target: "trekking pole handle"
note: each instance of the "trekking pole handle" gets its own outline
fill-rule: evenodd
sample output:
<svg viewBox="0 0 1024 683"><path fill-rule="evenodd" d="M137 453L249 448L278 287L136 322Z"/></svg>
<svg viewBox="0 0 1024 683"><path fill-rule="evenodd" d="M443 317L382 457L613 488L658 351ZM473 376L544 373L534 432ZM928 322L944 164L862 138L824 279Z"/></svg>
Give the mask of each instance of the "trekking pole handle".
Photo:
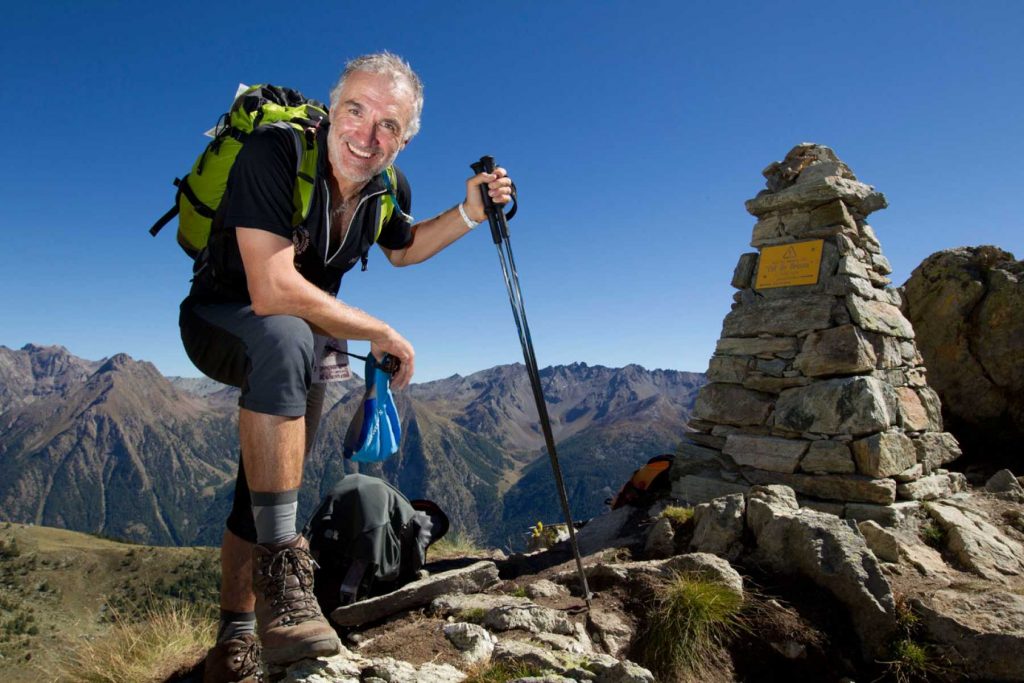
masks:
<svg viewBox="0 0 1024 683"><path fill-rule="evenodd" d="M490 227L494 244L500 244L502 239L508 239L508 227L504 212L494 202L490 196L486 184L478 185ZM476 174L485 173L493 174L497 164L492 156L485 155L477 162L470 164L471 168Z"/></svg>

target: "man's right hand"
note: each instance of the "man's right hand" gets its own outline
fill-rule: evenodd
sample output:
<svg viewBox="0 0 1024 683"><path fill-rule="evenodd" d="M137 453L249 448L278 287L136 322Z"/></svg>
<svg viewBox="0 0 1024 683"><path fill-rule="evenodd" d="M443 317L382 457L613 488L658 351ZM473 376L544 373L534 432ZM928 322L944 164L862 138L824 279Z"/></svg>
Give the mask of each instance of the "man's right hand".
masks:
<svg viewBox="0 0 1024 683"><path fill-rule="evenodd" d="M291 241L264 230L238 227L236 232L254 312L258 315L292 315L304 319L314 328L330 337L370 341L372 351L379 360L387 352L400 360L402 366L392 379L392 385L398 390L408 385L413 374L415 353L411 344L386 323L333 297L303 278L294 267L294 248Z"/></svg>
<svg viewBox="0 0 1024 683"><path fill-rule="evenodd" d="M399 370L391 379L391 386L396 389L404 389L410 382L414 372L415 352L411 344L392 328L388 326L385 334L378 338L371 340L371 352L379 362L386 353L398 358L401 364Z"/></svg>

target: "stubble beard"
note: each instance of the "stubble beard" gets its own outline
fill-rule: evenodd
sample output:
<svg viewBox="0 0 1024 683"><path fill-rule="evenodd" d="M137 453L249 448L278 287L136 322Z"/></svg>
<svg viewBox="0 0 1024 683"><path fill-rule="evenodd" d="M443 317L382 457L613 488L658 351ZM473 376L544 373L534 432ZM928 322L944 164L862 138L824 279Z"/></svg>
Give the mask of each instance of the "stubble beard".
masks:
<svg viewBox="0 0 1024 683"><path fill-rule="evenodd" d="M393 164L398 154L398 149L378 165L369 170L362 173L355 173L343 164L342 147L348 144L346 140L337 138L328 137L328 156L331 164L332 172L339 180L343 179L352 183L360 183L364 185L377 175Z"/></svg>

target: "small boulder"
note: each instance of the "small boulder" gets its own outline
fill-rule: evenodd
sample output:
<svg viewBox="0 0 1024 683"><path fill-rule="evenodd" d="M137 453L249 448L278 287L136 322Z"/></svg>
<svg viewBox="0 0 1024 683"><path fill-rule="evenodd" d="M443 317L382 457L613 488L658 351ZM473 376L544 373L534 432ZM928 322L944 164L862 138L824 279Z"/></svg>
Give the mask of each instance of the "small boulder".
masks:
<svg viewBox="0 0 1024 683"><path fill-rule="evenodd" d="M675 572L699 576L704 579L722 584L742 600L744 598L743 581L738 572L725 560L718 556L707 553L691 553L670 558L663 566L663 570L666 574Z"/></svg>
<svg viewBox="0 0 1024 683"><path fill-rule="evenodd" d="M694 510L695 529L690 547L698 552L716 554L729 560L736 560L743 550L742 541L746 508L745 497L741 494L733 494L728 496L717 498L708 503L698 505Z"/></svg>
<svg viewBox="0 0 1024 683"><path fill-rule="evenodd" d="M674 544L675 534L671 522L668 518L662 517L652 524L648 532L645 544L645 556L653 558L667 558L674 554L675 549Z"/></svg>
<svg viewBox="0 0 1024 683"><path fill-rule="evenodd" d="M468 676L449 664L442 664L431 662L425 662L418 670L416 674L415 683L460 683Z"/></svg>
<svg viewBox="0 0 1024 683"><path fill-rule="evenodd" d="M491 610L484 616L483 625L490 629L497 631L522 630L534 633L541 633L545 632L566 635L571 635L575 632L572 622L559 611L533 604L501 606Z"/></svg>
<svg viewBox="0 0 1024 683"><path fill-rule="evenodd" d="M656 679L652 673L648 670L635 663L628 660L624 660L601 672L595 680L595 683L657 683Z"/></svg>
<svg viewBox="0 0 1024 683"><path fill-rule="evenodd" d="M1012 497L1024 497L1024 487L1009 469L1002 469L995 474L985 483L985 490L991 493L1008 494Z"/></svg>
<svg viewBox="0 0 1024 683"><path fill-rule="evenodd" d="M900 547L898 539L892 532L885 529L875 522L869 520L858 523L858 528L872 552L881 560L892 563L898 562L900 557Z"/></svg>
<svg viewBox="0 0 1024 683"><path fill-rule="evenodd" d="M497 640L490 632L476 624L459 622L445 625L443 631L446 637L461 653L463 660L470 664L486 661L490 658Z"/></svg>
<svg viewBox="0 0 1024 683"><path fill-rule="evenodd" d="M497 643L493 651L492 660L494 662L531 666L543 670L550 670L561 673L570 664L568 655L560 655L547 649L518 640L504 639Z"/></svg>
<svg viewBox="0 0 1024 683"><path fill-rule="evenodd" d="M1017 681L1024 680L1024 657L1020 656L1024 649L1024 597L1009 592L989 591L966 593L949 589L945 589L913 599L911 605L919 617L927 639L940 645L951 662L971 679Z"/></svg>
<svg viewBox="0 0 1024 683"><path fill-rule="evenodd" d="M615 657L620 657L625 655L636 632L635 624L615 612L595 607L587 614L587 624L594 638L604 649L607 653Z"/></svg>
<svg viewBox="0 0 1024 683"><path fill-rule="evenodd" d="M757 555L760 560L777 571L805 576L831 593L849 609L852 621L866 656L875 657L883 655L890 635L895 631L895 601L889 584L881 570L878 561L852 523L830 515L810 510L793 511L786 503L777 503L772 507L762 500L766 508L754 527L758 545ZM756 499L752 495L748 508L748 522ZM781 494L777 500L787 501Z"/></svg>
<svg viewBox="0 0 1024 683"><path fill-rule="evenodd" d="M630 544L633 540L632 535L633 528L629 525L630 519L637 510L631 506L627 505L600 515L590 520L581 529L576 532L577 544L582 555L586 556L607 548Z"/></svg>
<svg viewBox="0 0 1024 683"><path fill-rule="evenodd" d="M985 578L1002 582L1009 576L1018 576L1024 573L1024 546L1005 535L980 512L951 502L931 502L924 505L931 517L946 531L946 546L967 569Z"/></svg>
<svg viewBox="0 0 1024 683"><path fill-rule="evenodd" d="M526 585L524 589L527 596L531 599L568 597L571 592L563 586L546 579L540 579Z"/></svg>
<svg viewBox="0 0 1024 683"><path fill-rule="evenodd" d="M800 508L794 492L791 488L780 485L764 485L752 487L746 506L746 518L747 526L753 531L755 535L759 535L764 526L776 517L795 514Z"/></svg>

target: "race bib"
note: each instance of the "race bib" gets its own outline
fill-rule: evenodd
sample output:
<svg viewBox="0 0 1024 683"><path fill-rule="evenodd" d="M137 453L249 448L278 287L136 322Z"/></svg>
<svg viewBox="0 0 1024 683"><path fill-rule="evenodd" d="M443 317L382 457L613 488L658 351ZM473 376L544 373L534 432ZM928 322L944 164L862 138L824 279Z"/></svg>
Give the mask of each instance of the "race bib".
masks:
<svg viewBox="0 0 1024 683"><path fill-rule="evenodd" d="M321 384L337 382L350 379L352 375L347 354L347 340L337 339L319 335L315 335L316 347L315 345L313 376L315 384Z"/></svg>

